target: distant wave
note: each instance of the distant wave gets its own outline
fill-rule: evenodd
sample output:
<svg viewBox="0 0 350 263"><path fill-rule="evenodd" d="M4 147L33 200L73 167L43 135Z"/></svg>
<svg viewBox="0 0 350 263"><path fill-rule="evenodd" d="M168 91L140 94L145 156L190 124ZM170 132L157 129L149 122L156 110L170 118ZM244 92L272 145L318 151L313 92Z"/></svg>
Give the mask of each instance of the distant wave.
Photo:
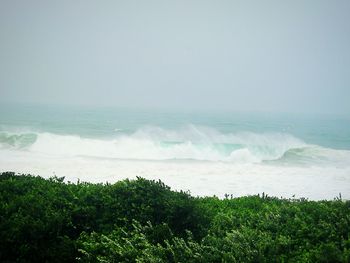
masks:
<svg viewBox="0 0 350 263"><path fill-rule="evenodd" d="M18 149L27 147L33 144L37 139L38 134L32 133L19 133L19 134L4 132L0 132L0 147L3 148L13 148Z"/></svg>
<svg viewBox="0 0 350 263"><path fill-rule="evenodd" d="M49 133L14 133L0 132L0 148L5 149L22 150L56 156L86 156L90 157L147 160L183 160L218 161L236 163L262 163L260 162L283 164L299 164L335 161L350 163L350 151L335 150L307 144L301 140L289 134L283 133L254 133L250 132L228 133L223 133L208 127L189 125L180 129L174 130L169 130L158 127L144 127L129 135L121 133L112 139L107 140L103 139L84 138L77 135L61 135Z"/></svg>
<svg viewBox="0 0 350 263"><path fill-rule="evenodd" d="M315 145L310 145L310 146L298 148L293 148L288 150L279 158L275 160L265 162L269 163L295 165L317 165L331 163L334 167L350 166L350 151L346 150L337 150L323 147Z"/></svg>

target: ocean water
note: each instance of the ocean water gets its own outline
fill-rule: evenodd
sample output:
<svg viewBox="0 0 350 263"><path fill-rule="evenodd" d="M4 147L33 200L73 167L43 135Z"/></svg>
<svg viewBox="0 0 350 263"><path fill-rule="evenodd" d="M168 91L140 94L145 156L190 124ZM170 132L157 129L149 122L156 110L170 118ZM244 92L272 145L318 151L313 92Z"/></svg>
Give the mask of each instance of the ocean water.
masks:
<svg viewBox="0 0 350 263"><path fill-rule="evenodd" d="M45 177L56 176L64 176L68 181L114 182L121 179L139 176L151 179L160 179L174 189L189 191L194 195L206 196L215 195L222 197L226 194L237 196L256 194L264 192L270 195L281 197L304 197L316 200L323 199L333 199L341 193L343 198L350 199L350 118L330 116L257 113L185 112L177 111L133 110L110 108L95 108L28 106L10 106L1 105L0 110L0 171L11 171L35 174Z"/></svg>

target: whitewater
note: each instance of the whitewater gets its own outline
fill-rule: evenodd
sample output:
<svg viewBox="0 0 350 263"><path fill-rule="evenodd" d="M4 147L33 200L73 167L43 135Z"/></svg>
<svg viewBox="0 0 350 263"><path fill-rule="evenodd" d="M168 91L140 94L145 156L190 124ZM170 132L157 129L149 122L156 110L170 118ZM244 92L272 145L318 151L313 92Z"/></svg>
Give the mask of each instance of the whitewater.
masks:
<svg viewBox="0 0 350 263"><path fill-rule="evenodd" d="M0 171L13 171L19 173L28 173L48 177L52 176L65 177L66 181L108 182L112 183L122 179L140 176L149 179L161 180L176 190L190 191L192 195L207 196L215 195L221 197L226 194L238 196L266 193L272 196L289 198L305 197L313 200L332 199L340 195L345 199L350 199L350 165L349 128L347 120L301 119L289 116L233 115L177 114L179 113L132 112L117 110L75 110L25 108L21 110L3 109L0 121Z"/></svg>

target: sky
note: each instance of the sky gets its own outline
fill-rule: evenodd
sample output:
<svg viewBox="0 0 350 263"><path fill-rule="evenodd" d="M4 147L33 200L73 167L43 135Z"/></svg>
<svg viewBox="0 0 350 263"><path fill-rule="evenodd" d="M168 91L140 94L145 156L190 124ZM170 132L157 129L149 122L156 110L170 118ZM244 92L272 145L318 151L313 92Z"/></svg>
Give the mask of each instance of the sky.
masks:
<svg viewBox="0 0 350 263"><path fill-rule="evenodd" d="M350 1L346 0L267 0L263 1L205 0L124 0L62 0L58 1L36 0L0 0L0 103L18 103L131 107L249 111L298 112L350 114Z"/></svg>

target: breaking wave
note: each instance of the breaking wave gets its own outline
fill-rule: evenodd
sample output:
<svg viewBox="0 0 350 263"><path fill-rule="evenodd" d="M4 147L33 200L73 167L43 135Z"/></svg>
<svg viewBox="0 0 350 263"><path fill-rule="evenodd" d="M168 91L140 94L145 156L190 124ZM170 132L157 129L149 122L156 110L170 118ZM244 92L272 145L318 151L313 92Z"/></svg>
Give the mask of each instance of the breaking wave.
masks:
<svg viewBox="0 0 350 263"><path fill-rule="evenodd" d="M158 127L145 127L129 134L120 131L116 137L110 139L92 138L86 138L74 135L61 135L49 133L23 133L19 134L0 132L0 148L40 153L57 156L78 156L104 158L130 159L141 160L183 160L216 161L239 163L294 163L301 164L313 162L326 162L327 160L343 162L349 163L350 157L350 151L335 150L307 144L301 140L289 134L283 133L254 133L250 132L228 133L222 133L212 128L190 125L176 130L169 130Z"/></svg>

